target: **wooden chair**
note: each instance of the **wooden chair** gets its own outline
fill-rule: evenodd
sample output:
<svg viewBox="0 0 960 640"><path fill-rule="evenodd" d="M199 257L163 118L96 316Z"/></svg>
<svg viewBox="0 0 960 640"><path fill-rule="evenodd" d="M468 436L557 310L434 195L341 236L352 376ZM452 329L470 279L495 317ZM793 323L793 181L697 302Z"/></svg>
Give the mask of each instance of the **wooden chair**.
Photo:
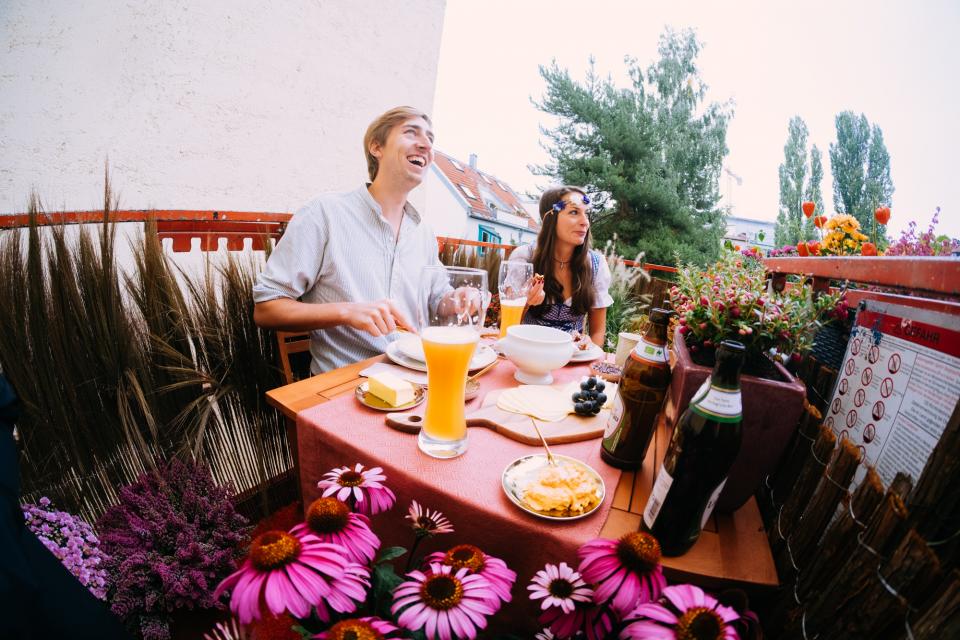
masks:
<svg viewBox="0 0 960 640"><path fill-rule="evenodd" d="M309 376L309 356L306 360L307 364L306 373L302 373L303 367L291 364L291 354L309 353L310 343L310 332L293 332L277 331L276 334L278 343L280 364L284 374L286 384L290 384L298 380Z"/></svg>

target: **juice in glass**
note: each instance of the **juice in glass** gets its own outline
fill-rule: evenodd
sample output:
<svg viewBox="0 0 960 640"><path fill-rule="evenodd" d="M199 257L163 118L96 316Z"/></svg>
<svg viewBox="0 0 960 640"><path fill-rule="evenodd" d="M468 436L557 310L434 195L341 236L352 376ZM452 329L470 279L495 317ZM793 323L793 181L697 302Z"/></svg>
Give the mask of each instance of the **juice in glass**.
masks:
<svg viewBox="0 0 960 640"><path fill-rule="evenodd" d="M521 320L526 303L526 298L519 298L505 300L501 299L500 308L500 332L499 337L505 337L507 329L511 326L518 324Z"/></svg>
<svg viewBox="0 0 960 640"><path fill-rule="evenodd" d="M428 393L426 411L420 435L421 450L437 457L451 457L459 455L466 449L467 433L464 406L465 385L469 364L479 340L479 334L475 328L467 326L439 326L424 328L421 334L428 374Z"/></svg>

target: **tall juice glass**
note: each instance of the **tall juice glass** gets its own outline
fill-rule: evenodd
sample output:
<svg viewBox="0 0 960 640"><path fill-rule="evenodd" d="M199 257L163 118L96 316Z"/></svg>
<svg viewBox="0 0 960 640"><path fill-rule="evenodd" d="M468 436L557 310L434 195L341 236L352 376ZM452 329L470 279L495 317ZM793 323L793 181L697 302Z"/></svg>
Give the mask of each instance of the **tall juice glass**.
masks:
<svg viewBox="0 0 960 640"><path fill-rule="evenodd" d="M479 341L479 335L488 302L486 271L477 269L432 266L425 268L421 282L421 292L418 317L428 376L426 409L423 423L418 439L418 446L424 453L439 458L457 457L466 451L468 438L464 409L466 380L470 362Z"/></svg>
<svg viewBox="0 0 960 640"><path fill-rule="evenodd" d="M500 338L505 337L507 329L511 326L520 323L526 303L526 297L532 284L533 274L533 265L529 263L516 261L506 261L501 263L499 272L498 287L500 299Z"/></svg>

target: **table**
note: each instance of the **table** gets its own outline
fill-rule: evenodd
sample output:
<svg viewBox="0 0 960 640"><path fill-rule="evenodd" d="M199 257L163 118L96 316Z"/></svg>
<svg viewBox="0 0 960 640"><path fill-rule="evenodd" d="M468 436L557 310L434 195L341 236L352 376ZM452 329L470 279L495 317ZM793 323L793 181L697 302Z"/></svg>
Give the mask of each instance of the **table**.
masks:
<svg viewBox="0 0 960 640"><path fill-rule="evenodd" d="M664 558L663 563L666 576L672 582L690 581L709 589L737 587L753 592L778 587L778 578L756 501L752 499L733 514L715 514L692 549L686 554L677 558ZM299 460L295 423L298 413L315 406L354 393L355 387L364 380L358 373L374 363L386 361L386 356L378 356L272 390L267 393L268 402L282 412L288 420L288 432L295 460ZM615 538L638 529L644 507L669 440L669 428L661 422L642 469L636 472L623 472L614 492L612 505L600 532L601 537ZM512 363L504 361L497 368L513 367Z"/></svg>

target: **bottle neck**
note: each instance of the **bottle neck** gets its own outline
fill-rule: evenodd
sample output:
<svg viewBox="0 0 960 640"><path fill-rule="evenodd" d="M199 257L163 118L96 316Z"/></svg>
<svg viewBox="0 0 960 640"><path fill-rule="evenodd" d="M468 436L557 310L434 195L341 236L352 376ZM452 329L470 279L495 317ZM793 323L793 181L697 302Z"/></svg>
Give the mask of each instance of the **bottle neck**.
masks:
<svg viewBox="0 0 960 640"><path fill-rule="evenodd" d="M735 357L730 357L722 358L718 353L718 361L711 375L711 386L730 391L740 391L740 371L742 364L742 359Z"/></svg>
<svg viewBox="0 0 960 640"><path fill-rule="evenodd" d="M648 327L643 336L644 339L648 342L659 345L665 345L667 341L667 327L666 323L652 322Z"/></svg>

